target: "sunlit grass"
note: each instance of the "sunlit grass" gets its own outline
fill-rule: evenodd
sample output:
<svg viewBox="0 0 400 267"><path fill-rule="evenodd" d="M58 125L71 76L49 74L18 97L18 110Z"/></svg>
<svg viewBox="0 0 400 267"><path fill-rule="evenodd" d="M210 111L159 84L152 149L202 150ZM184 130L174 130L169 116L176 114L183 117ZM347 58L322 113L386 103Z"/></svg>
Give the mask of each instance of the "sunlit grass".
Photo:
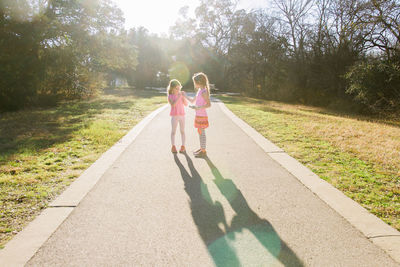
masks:
<svg viewBox="0 0 400 267"><path fill-rule="evenodd" d="M142 90L119 89L106 91L99 96L89 100L68 102L54 108L46 109L38 109L2 114L0 120L0 246L4 245L13 235L19 231L43 209L52 200L100 156L104 152L116 142L147 114L165 103L165 97L154 91Z"/></svg>
<svg viewBox="0 0 400 267"><path fill-rule="evenodd" d="M323 179L330 183L396 229L400 230L400 119L379 119L366 117L337 114L326 109L299 105L294 105L271 101L258 100L250 98L221 96L221 98L233 112L244 120L267 138L282 148L289 154L311 169Z"/></svg>

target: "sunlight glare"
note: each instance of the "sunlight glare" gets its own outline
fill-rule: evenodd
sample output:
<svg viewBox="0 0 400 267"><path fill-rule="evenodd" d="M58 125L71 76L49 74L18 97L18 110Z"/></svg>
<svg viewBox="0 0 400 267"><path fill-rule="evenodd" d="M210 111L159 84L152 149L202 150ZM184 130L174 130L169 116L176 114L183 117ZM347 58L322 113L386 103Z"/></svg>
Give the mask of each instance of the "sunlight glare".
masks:
<svg viewBox="0 0 400 267"><path fill-rule="evenodd" d="M278 259L281 252L281 241L276 232L272 230L269 226L260 224L236 230L228 233L224 236L218 239L208 246L208 250L217 266L284 266Z"/></svg>
<svg viewBox="0 0 400 267"><path fill-rule="evenodd" d="M189 81L190 77L190 73L188 67L184 64L186 63L181 62L177 61L179 62L174 62L168 70L170 79L175 79L179 80L182 85L184 85Z"/></svg>
<svg viewBox="0 0 400 267"><path fill-rule="evenodd" d="M194 9L199 5L200 1L198 0L179 0L159 1L149 0L145 1L129 0L113 0L121 9L124 13L125 21L125 27L128 29L135 27L143 26L152 33L168 33L169 28L174 25L179 16L179 9L184 6L189 6L189 13L191 17L194 13Z"/></svg>

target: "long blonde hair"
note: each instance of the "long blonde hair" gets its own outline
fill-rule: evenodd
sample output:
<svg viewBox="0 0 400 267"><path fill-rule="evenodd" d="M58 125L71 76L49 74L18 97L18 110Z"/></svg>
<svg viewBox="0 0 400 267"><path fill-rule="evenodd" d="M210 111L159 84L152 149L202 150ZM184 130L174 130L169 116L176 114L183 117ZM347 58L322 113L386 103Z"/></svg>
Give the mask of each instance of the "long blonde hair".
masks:
<svg viewBox="0 0 400 267"><path fill-rule="evenodd" d="M178 86L181 86L181 83L176 79L172 79L169 83L168 87L167 88L167 95L170 96L168 95L172 94L172 90Z"/></svg>
<svg viewBox="0 0 400 267"><path fill-rule="evenodd" d="M195 73L192 78L194 83L199 85L203 88L206 88L209 96L210 94L210 90L209 81L207 75L201 72L197 73Z"/></svg>

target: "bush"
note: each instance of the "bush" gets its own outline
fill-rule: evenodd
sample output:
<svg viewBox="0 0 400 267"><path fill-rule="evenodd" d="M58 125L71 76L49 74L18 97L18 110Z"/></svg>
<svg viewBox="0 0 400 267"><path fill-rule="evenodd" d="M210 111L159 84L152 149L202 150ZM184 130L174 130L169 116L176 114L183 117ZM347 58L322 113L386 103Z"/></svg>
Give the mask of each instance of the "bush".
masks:
<svg viewBox="0 0 400 267"><path fill-rule="evenodd" d="M400 66L394 63L378 61L371 62L363 62L351 68L345 77L349 83L349 86L345 93L353 95L355 100L363 104L368 109L373 112L392 111L398 110L400 106Z"/></svg>

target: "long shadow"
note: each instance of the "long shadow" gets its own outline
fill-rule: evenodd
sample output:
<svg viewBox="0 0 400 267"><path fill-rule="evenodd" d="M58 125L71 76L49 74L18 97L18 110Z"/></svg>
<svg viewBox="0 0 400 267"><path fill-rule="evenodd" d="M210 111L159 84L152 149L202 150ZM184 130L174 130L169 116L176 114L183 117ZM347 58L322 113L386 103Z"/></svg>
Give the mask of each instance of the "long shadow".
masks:
<svg viewBox="0 0 400 267"><path fill-rule="evenodd" d="M121 98L121 101L102 99L95 99L91 101L79 100L64 102L55 107L47 108L38 108L17 112L12 112L4 113L0 118L0 158L4 160L16 154L20 153L21 150L38 151L46 149L54 145L65 142L71 139L71 135L76 131L85 128L88 121L92 118L102 113L106 110L129 110L135 104L125 100L120 96L116 94L116 96ZM143 92L139 90L132 93L132 95L142 98L147 94L147 98L158 96L158 94L151 92ZM128 90L121 90L122 93Z"/></svg>
<svg viewBox="0 0 400 267"><path fill-rule="evenodd" d="M106 109L129 109L128 103L122 103L118 104L106 101L96 101L91 103L85 102L70 102L66 104L62 104L56 108L44 109L36 109L29 112L24 111L13 114L8 114L8 116L0 121L0 154L4 159L18 153L22 150L39 151L60 143L70 140L72 133L85 127L85 123L91 118L101 113Z"/></svg>
<svg viewBox="0 0 400 267"><path fill-rule="evenodd" d="M198 228L199 233L208 249L209 252L213 259L216 266L242 266L239 259L238 254L244 255L237 250L243 249L247 252L256 251L260 251L255 248L262 247L277 260L286 266L303 266L303 263L278 235L271 224L266 220L259 217L249 206L245 198L235 185L232 180L224 178L209 158L205 158L214 176L214 182L222 194L228 201L236 214L232 220L230 225L227 223L222 205L218 202L213 202L207 187L204 183L201 177L195 168L190 157L185 154L186 158L191 174L188 173L176 155L174 157L175 161L179 168L185 185L185 190L190 198L190 203L193 219ZM254 245L254 249L251 247L253 243L247 240L242 240L243 245L232 245L236 238L236 236L243 235L246 231L252 234L259 244ZM259 266L267 264L262 262L258 262ZM224 230L221 229L219 225L224 226ZM241 240L236 243L240 244Z"/></svg>
<svg viewBox="0 0 400 267"><path fill-rule="evenodd" d="M185 154L191 174L190 175L180 161L177 155L174 156L175 161L180 170L182 178L184 182L185 190L190 198L190 204L192 216L194 221L197 226L200 235L204 243L208 247L219 238L225 235L224 231L218 225L222 223L226 230L228 228L224 212L222 205L218 201L214 202L212 200L206 184L205 185L201 177L194 167L190 158ZM220 245L223 253L217 255L210 253L214 261L217 266L240 266L240 263L233 248L231 248L227 242L222 241Z"/></svg>
<svg viewBox="0 0 400 267"><path fill-rule="evenodd" d="M217 168L208 157L204 158L209 166L214 177L214 182L220 191L228 201L236 214L232 221L229 231L232 232L240 231L243 229L248 229L260 243L267 250L283 264L286 266L303 266L303 263L284 241L280 239L277 233L269 222L265 219L260 218L250 207L240 190L236 186L231 179L225 179Z"/></svg>

